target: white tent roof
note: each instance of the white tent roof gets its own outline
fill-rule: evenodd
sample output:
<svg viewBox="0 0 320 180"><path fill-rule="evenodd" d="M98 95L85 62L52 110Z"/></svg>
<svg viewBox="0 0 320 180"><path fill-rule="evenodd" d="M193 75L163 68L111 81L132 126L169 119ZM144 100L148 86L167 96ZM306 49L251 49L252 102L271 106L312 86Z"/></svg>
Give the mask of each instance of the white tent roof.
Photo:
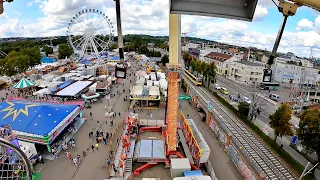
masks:
<svg viewBox="0 0 320 180"><path fill-rule="evenodd" d="M78 81L68 86L57 93L57 95L62 96L74 96L84 89L85 88L93 82L90 81Z"/></svg>
<svg viewBox="0 0 320 180"><path fill-rule="evenodd" d="M131 95L141 95L143 91L143 86L134 86L131 91L130 94Z"/></svg>
<svg viewBox="0 0 320 180"><path fill-rule="evenodd" d="M96 91L97 82L93 84L89 87L89 91L94 92Z"/></svg>
<svg viewBox="0 0 320 180"><path fill-rule="evenodd" d="M149 93L149 95L154 96L154 95L158 95L159 97L160 94L159 87L154 86L150 86Z"/></svg>

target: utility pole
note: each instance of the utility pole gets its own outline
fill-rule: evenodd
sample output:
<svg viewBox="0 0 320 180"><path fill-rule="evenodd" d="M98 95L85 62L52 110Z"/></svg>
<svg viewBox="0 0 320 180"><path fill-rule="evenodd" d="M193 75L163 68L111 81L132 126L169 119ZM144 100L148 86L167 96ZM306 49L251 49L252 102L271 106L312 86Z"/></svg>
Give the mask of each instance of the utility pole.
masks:
<svg viewBox="0 0 320 180"><path fill-rule="evenodd" d="M116 4L116 15L117 25L118 41L119 48L120 62L123 63L124 63L124 59L123 44L122 30L121 23L121 15L120 4L120 0L115 0Z"/></svg>
<svg viewBox="0 0 320 180"><path fill-rule="evenodd" d="M313 58L312 57L313 50L313 46L311 46L311 50L309 59Z"/></svg>

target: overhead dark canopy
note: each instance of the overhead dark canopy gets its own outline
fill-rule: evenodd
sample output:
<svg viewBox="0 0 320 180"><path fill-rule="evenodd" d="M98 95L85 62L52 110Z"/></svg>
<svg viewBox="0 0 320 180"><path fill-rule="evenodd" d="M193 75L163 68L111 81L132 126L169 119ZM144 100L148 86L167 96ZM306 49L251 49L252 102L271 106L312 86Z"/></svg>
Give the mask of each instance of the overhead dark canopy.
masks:
<svg viewBox="0 0 320 180"><path fill-rule="evenodd" d="M258 0L170 0L170 13L175 14L184 14L197 15L217 17L234 19L248 21L252 21L252 20L257 3Z"/></svg>

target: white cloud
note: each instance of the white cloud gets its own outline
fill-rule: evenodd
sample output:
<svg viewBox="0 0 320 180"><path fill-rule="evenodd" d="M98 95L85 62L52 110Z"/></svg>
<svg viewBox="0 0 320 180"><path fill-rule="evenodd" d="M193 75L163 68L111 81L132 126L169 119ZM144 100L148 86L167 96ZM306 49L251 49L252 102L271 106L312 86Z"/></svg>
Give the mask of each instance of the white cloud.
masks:
<svg viewBox="0 0 320 180"><path fill-rule="evenodd" d="M100 10L106 14L113 24L116 36L115 2L112 0L74 0L70 1L62 0L34 0L32 4L38 3L39 10L45 15L35 20L31 20L27 23L18 19L8 18L4 13L0 18L0 22L3 18L7 23L0 23L0 37L23 36L43 36L66 35L67 26L74 15L85 9L96 9ZM268 8L275 7L271 0L259 0L255 13L253 22L245 22L241 21L199 16L182 16L182 32L189 32L188 36L196 37L225 42L242 46L255 46L259 48L271 50L277 34L269 33L261 33L250 29L250 24L258 21L263 21L264 17L268 16ZM139 34L162 35L168 35L168 12L168 1L164 0L121 0L122 22L123 34ZM320 32L320 16L314 21L314 28L303 32L289 32L285 31L278 51L284 52L288 51L293 52L299 55L308 55L310 52L310 46L314 46L314 54L320 56L320 50L316 49L320 47L320 35L316 32ZM101 29L107 29L102 23Z"/></svg>
<svg viewBox="0 0 320 180"><path fill-rule="evenodd" d="M315 19L314 26L314 30L319 33L320 33L320 15Z"/></svg>
<svg viewBox="0 0 320 180"><path fill-rule="evenodd" d="M36 4L40 2L42 0L34 0L28 3L27 4L28 7L33 6L31 5Z"/></svg>
<svg viewBox="0 0 320 180"><path fill-rule="evenodd" d="M14 12L19 16L23 14L22 13L18 11Z"/></svg>
<svg viewBox="0 0 320 180"><path fill-rule="evenodd" d="M269 8L276 7L276 5L271 1L273 0L258 0L258 5L260 5L262 7ZM279 2L278 0L275 0L275 2L278 6Z"/></svg>
<svg viewBox="0 0 320 180"><path fill-rule="evenodd" d="M267 8L263 7L259 5L257 5L254 16L253 20L256 21L262 21L268 14L268 12Z"/></svg>
<svg viewBox="0 0 320 180"><path fill-rule="evenodd" d="M305 18L301 19L297 24L297 25L296 29L299 30L305 30L313 28L313 22L312 22Z"/></svg>

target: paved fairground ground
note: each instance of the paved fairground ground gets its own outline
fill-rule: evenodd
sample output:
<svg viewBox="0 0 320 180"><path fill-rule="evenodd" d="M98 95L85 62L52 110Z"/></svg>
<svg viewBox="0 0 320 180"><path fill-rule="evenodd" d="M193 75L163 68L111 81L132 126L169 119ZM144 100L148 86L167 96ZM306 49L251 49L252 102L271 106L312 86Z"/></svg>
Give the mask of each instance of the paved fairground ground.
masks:
<svg viewBox="0 0 320 180"><path fill-rule="evenodd" d="M115 151L117 138L120 137L123 126L123 120L128 114L129 101L124 101L124 97L129 95L128 90L134 83L136 77L133 75L121 81L119 85L114 86L111 93L117 95L109 100L109 104L117 114L112 128L109 120L105 121L105 114L107 111L108 101L104 98L103 102L98 102L91 104L92 108L84 110L83 115L84 117L88 118L87 122L78 130L74 136L75 141L77 146L75 150L71 150L72 156L81 155L81 164L77 167L67 158L67 154L65 152L61 151L57 158L53 160L46 160L44 165L37 163L35 166L35 170L41 172L43 180L67 180L71 179L78 180L101 180L109 178L107 160L109 156L108 146L109 140L106 146L102 143L99 144L99 150L94 149L94 153L89 147L96 142L95 138L89 138L88 134L91 131L95 132L99 127L105 132L114 133L113 142L109 149ZM189 114L195 121L198 127L198 129L202 131L203 135L211 149L210 160L217 176L219 180L238 180L243 179L240 173L226 154L214 135L213 134L210 129L201 122L200 117L196 110L189 105L186 101L180 101L180 107L185 114ZM162 180L170 180L170 168L164 169L164 162L144 171L137 177L133 178L139 180L143 178L159 178ZM156 110L144 110L138 113L139 115L139 119L150 119L150 113L153 119L162 120L164 119L165 107L165 102L161 102L160 109ZM82 156L82 150L89 148L86 158ZM136 72L136 68L131 67L129 72ZM93 120L90 120L90 111L93 115ZM139 167L139 164L134 164L134 169ZM117 94L117 90L121 90L121 94ZM126 93L122 93L123 89L127 90ZM119 131L115 132L117 128ZM0 94L4 95L1 91ZM119 116L119 112L122 114Z"/></svg>

